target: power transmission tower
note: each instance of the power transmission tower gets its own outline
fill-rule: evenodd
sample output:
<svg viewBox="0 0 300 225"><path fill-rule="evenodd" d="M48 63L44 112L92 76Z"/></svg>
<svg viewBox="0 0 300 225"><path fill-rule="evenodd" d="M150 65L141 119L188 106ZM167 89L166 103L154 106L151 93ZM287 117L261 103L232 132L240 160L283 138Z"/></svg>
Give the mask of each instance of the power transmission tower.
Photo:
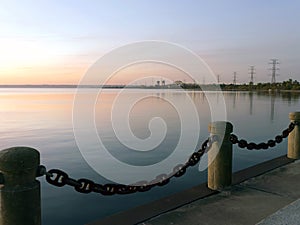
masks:
<svg viewBox="0 0 300 225"><path fill-rule="evenodd" d="M236 85L237 79L237 74L238 73L234 72L233 81L233 85Z"/></svg>
<svg viewBox="0 0 300 225"><path fill-rule="evenodd" d="M217 75L217 81L219 85L220 82L220 75Z"/></svg>
<svg viewBox="0 0 300 225"><path fill-rule="evenodd" d="M272 84L276 83L276 76L279 75L275 72L279 70L279 68L275 67L279 64L278 59L271 59L269 64L273 65L272 66L271 68L272 72L271 76L272 76L271 82Z"/></svg>
<svg viewBox="0 0 300 225"><path fill-rule="evenodd" d="M250 78L250 84L254 84L254 74L256 73L255 70L255 66L250 66L250 72L249 70Z"/></svg>

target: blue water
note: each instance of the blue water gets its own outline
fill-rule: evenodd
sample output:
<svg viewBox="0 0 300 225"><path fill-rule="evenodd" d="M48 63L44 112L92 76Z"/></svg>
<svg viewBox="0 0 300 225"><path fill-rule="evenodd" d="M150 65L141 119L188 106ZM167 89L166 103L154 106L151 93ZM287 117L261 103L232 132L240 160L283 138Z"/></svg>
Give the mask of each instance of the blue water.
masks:
<svg viewBox="0 0 300 225"><path fill-rule="evenodd" d="M54 168L59 168L67 172L71 177L78 178L85 177L99 183L105 183L109 181L90 167L88 163L84 160L78 147L73 132L72 111L75 89L0 89L0 147L3 149L14 146L28 146L38 149L41 154L41 163L49 169ZM164 141L155 150L144 153L138 152L123 151L124 147L114 135L111 123L111 108L119 90L105 90L95 105L95 122L99 136L103 138L103 142L113 155L121 161L138 166L151 165L169 157L177 143L180 135L180 117L172 105L163 100L166 96L175 96L177 103L183 104L186 100L186 93L176 90L132 90L122 96L129 99L147 93L150 97L141 101L130 111L129 122L132 131L139 139L146 139L151 133L148 126L151 118L158 117L164 120L167 128L167 132ZM146 193L137 193L125 196L103 196L94 193L86 194L77 193L70 187L57 188L46 183L44 178L39 178L42 189L42 217L44 225L83 224L97 220L114 213L140 205L202 183L206 181L206 170L200 172L197 166L188 171L184 178L174 179L165 187L157 187ZM288 113L300 110L300 95L288 93L273 93L223 92L226 105L227 120L233 122L235 134L250 141L259 142L273 138L289 125ZM249 151L240 149L234 146L233 170L236 171L276 157L281 155L286 154L287 144L286 140L271 150L265 151ZM211 117L207 101L203 93L191 91L187 93L193 101L197 110L201 127L197 147L208 137L207 127ZM214 92L208 94L216 101L221 101L221 94ZM116 173L122 176L122 171L116 171L114 167L110 168L112 174ZM86 90L87 94L95 90ZM121 109L117 116L123 114ZM98 147L93 145L91 140L91 147ZM103 159L101 163L108 163ZM85 137L89 142L89 137Z"/></svg>

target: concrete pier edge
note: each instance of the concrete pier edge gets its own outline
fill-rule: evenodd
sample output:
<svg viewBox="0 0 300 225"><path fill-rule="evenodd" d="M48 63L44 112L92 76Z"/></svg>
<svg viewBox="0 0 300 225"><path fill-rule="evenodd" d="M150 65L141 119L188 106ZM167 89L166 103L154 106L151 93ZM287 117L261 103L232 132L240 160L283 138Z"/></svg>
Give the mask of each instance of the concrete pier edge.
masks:
<svg viewBox="0 0 300 225"><path fill-rule="evenodd" d="M204 183L197 186L172 195L128 210L112 215L101 220L89 223L86 225L110 225L114 224L131 225L141 223L155 217L167 212L174 210L180 207L200 199L219 193L218 191L214 191L207 188L207 183ZM293 162L296 160L287 158L286 155L264 162L237 172L233 173L232 181L232 185L235 185L254 177L258 176L282 166Z"/></svg>

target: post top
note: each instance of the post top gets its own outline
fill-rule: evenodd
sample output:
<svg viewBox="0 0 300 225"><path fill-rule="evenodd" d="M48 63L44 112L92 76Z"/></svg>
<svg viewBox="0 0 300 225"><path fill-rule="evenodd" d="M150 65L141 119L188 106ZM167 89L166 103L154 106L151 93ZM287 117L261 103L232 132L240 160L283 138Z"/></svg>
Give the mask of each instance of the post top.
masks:
<svg viewBox="0 0 300 225"><path fill-rule="evenodd" d="M40 162L40 155L38 151L32 148L26 147L13 147L0 151L0 171L4 172L17 173L24 170L36 169Z"/></svg>
<svg viewBox="0 0 300 225"><path fill-rule="evenodd" d="M217 121L209 123L208 128L208 129L210 133L219 134L229 134L233 132L233 126L230 122L224 121Z"/></svg>
<svg viewBox="0 0 300 225"><path fill-rule="evenodd" d="M293 112L289 113L289 119L292 120L300 121L300 112Z"/></svg>

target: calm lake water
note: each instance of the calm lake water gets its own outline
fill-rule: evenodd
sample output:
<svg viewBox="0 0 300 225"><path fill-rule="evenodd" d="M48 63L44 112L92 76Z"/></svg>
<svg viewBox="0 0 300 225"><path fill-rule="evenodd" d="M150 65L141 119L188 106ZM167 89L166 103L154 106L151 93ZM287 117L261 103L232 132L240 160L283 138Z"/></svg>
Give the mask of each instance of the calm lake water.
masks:
<svg viewBox="0 0 300 225"><path fill-rule="evenodd" d="M38 149L41 154L41 163L49 169L54 168L59 168L67 172L73 178L85 177L99 183L111 182L104 177L95 172L84 159L77 145L73 131L72 112L75 89L40 89L0 89L0 147L3 149L14 146L28 146ZM120 90L105 89L102 93L95 105L95 122L98 134L102 139L105 146L113 156L125 163L140 167L154 164L161 161L169 156L178 142L180 135L180 116L172 105L163 99L167 96L171 96L179 104L183 104L187 97L185 92L177 90L130 90L122 95L125 100L141 96L147 93L148 97L140 101L131 109L128 121L132 132L138 139L145 139L151 135L148 125L152 118L158 117L164 120L167 131L161 144L152 151L143 152L132 151L121 143L115 136L111 120L111 108ZM152 201L202 183L206 181L207 170L201 171L197 167L189 169L185 177L174 179L165 187L157 187L148 192L132 194L125 196L103 196L94 193L86 194L77 193L70 187L57 188L46 183L44 178L39 178L42 189L42 217L44 225L85 224L123 210ZM223 92L225 100L227 115L227 120L232 122L234 126L234 133L247 140L257 142L266 141L273 138L289 125L288 112L300 111L300 94L292 93L275 93ZM279 156L286 154L287 144L286 139L283 143L268 151L247 151L234 147L233 171L236 171ZM211 116L208 103L204 93L189 91L188 95L192 100L199 114L200 128L198 147L208 136L207 128ZM112 166L112 168L104 157L99 163L106 164L112 174L116 173L122 176L122 172ZM221 93L212 92L208 93L217 105L221 98ZM91 149L97 148L87 135L85 138ZM126 100L118 102L120 109L127 106ZM91 89L85 89L87 95L95 91ZM122 109L115 116L122 118ZM186 144L185 149L192 148Z"/></svg>

